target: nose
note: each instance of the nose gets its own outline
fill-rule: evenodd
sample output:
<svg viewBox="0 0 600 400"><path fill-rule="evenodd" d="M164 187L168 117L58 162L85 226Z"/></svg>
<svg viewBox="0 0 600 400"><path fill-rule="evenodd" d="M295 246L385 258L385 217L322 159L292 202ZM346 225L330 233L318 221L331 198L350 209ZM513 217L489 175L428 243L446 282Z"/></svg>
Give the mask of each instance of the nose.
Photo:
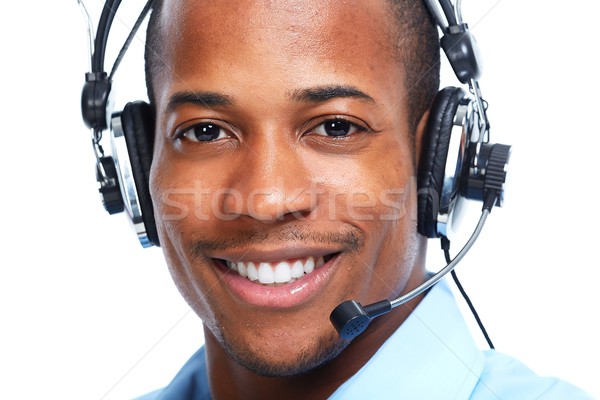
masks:
<svg viewBox="0 0 600 400"><path fill-rule="evenodd" d="M222 204L224 212L230 215L237 215L265 222L272 222L298 218L305 218L315 209L318 198L315 185L312 181L309 167L301 154L301 146L296 143L291 143L275 134L271 135L262 134L259 140L255 140L244 143L241 152L239 173L233 180L231 186L235 195L225 197Z"/></svg>

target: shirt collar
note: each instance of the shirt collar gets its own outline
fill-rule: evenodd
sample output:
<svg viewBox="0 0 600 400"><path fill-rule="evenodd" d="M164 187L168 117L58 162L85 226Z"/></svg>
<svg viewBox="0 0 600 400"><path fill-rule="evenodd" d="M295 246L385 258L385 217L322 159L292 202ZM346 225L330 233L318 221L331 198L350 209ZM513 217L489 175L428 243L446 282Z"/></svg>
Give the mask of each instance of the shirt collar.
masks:
<svg viewBox="0 0 600 400"><path fill-rule="evenodd" d="M484 356L475 344L450 290L444 280L433 287L402 325L396 331L380 348L372 358L357 373L334 392L330 399L358 399L373 398L381 394L382 398L407 398L438 399L445 398L468 399L475 386L484 367Z"/></svg>

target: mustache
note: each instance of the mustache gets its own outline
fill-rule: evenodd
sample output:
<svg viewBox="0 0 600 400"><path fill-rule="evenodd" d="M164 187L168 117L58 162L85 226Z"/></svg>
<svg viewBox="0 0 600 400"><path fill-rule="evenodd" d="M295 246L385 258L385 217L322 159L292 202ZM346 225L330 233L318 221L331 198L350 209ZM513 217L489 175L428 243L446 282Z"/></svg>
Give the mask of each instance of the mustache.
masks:
<svg viewBox="0 0 600 400"><path fill-rule="evenodd" d="M204 258L206 254L211 252L250 247L256 245L275 243L294 242L314 243L331 245L337 247L341 247L342 251L351 253L360 251L364 246L365 238L363 232L355 228L349 229L345 231L325 232L317 232L288 226L271 230L258 229L254 230L245 230L240 232L236 232L234 236L227 236L219 238L200 239L193 241L190 245L192 251L192 255L197 258Z"/></svg>

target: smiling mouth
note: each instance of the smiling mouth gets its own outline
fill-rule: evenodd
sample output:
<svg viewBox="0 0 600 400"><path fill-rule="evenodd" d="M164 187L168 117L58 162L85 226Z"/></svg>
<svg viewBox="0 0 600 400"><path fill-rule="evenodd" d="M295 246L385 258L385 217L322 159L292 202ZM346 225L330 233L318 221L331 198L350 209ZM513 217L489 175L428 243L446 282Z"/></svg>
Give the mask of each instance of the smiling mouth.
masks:
<svg viewBox="0 0 600 400"><path fill-rule="evenodd" d="M316 269L321 267L339 254L338 253L321 256L311 256L289 260L270 262L264 262L242 261L234 262L226 260L217 260L221 263L227 266L229 270L236 272L241 276L253 282L269 286L278 286L292 283L305 276L310 274Z"/></svg>

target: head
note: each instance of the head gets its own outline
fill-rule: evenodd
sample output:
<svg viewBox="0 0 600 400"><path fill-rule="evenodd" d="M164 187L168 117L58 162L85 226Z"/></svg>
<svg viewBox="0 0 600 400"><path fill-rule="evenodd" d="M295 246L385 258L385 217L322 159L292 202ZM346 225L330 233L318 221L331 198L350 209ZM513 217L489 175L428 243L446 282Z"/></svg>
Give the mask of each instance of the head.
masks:
<svg viewBox="0 0 600 400"><path fill-rule="evenodd" d="M281 2L242 0L231 13L231 2L223 0L203 1L158 1L149 26L146 69L150 97L156 111L155 149L150 183L161 244L176 285L195 312L202 318L208 332L232 358L260 375L291 375L301 373L327 362L346 347L329 322L329 313L341 302L351 298L367 303L387 297L391 298L421 282L424 272L424 240L416 233L416 164L427 110L438 88L438 54L437 31L421 1L376 0L367 2L310 0Z"/></svg>

